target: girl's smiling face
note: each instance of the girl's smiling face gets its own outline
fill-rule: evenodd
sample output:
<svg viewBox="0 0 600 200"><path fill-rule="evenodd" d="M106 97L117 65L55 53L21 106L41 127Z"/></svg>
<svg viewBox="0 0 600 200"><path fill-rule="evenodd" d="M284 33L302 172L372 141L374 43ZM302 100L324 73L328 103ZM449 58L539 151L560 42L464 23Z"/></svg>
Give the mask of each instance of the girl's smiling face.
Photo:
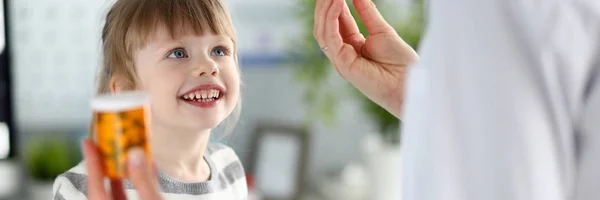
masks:
<svg viewBox="0 0 600 200"><path fill-rule="evenodd" d="M232 113L238 103L240 90L240 77L235 57L235 45L230 37L208 33L199 35L191 33L174 38L168 33L166 28L160 25L146 45L134 53L134 64L139 80L139 88L151 94L152 100L152 113L154 126L193 132L214 128L228 116Z"/></svg>

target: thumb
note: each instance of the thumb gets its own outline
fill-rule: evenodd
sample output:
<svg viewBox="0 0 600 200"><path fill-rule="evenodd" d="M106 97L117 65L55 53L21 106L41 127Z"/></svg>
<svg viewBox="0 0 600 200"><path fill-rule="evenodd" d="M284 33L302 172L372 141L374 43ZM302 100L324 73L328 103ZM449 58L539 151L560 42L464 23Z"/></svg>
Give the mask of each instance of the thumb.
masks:
<svg viewBox="0 0 600 200"><path fill-rule="evenodd" d="M128 153L128 175L130 180L138 192L140 199L147 200L161 200L160 194L158 190L157 178L151 163L147 161L144 151L140 148L131 148Z"/></svg>

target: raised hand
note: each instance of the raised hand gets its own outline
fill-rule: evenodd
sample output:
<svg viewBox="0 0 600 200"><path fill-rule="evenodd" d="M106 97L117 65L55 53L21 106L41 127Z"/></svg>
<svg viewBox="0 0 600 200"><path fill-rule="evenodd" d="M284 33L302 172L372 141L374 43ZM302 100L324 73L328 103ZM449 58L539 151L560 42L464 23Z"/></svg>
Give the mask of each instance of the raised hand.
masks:
<svg viewBox="0 0 600 200"><path fill-rule="evenodd" d="M315 11L314 36L321 48L333 64L340 75L373 101L381 106L399 118L403 99L404 80L407 73L407 67L418 59L417 53L406 43L400 37L391 26L383 18L371 0L353 0L353 4L362 20L365 24L369 33L367 39L360 33L356 22L352 16L345 0L317 0Z"/></svg>
<svg viewBox="0 0 600 200"><path fill-rule="evenodd" d="M83 151L85 159L86 168L88 173L88 192L87 197L91 200L125 200L126 197L122 181L111 181L111 194L107 194L104 184L104 178L102 172L100 152L94 143L90 140L83 140ZM129 153L128 160L130 161L128 164L128 169L129 179L135 187L141 200L160 200L161 198L158 188L157 177L156 171L149 166L144 159L143 151L140 149L132 149Z"/></svg>

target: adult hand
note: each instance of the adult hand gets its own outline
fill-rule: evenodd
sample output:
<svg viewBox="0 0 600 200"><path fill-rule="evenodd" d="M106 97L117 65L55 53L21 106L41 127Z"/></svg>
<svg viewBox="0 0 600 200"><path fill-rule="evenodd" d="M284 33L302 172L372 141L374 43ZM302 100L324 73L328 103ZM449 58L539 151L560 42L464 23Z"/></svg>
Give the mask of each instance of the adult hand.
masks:
<svg viewBox="0 0 600 200"><path fill-rule="evenodd" d="M88 176L88 199L93 200L125 200L126 197L122 181L111 181L111 194L109 195L106 191L104 183L104 178L102 170L100 152L94 143L90 140L83 140L83 149ZM144 200L160 200L161 198L158 188L157 177L156 171L146 163L144 152L140 149L132 149L129 151L128 160L129 160L128 167L129 180L133 183L140 198Z"/></svg>
<svg viewBox="0 0 600 200"><path fill-rule="evenodd" d="M365 24L369 33L367 39L361 34L345 0L317 0L315 11L314 36L322 49L332 63L339 74L369 98L399 118L403 99L404 80L407 73L407 67L418 59L417 53L406 43L400 38L391 25L385 21L371 0L353 0L353 4L362 20Z"/></svg>

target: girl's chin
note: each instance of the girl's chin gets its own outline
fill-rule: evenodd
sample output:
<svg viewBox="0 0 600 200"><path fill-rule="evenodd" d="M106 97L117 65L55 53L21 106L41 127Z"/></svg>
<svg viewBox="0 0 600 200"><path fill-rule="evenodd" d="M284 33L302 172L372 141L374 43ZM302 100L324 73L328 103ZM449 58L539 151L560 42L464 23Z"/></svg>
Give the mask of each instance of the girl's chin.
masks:
<svg viewBox="0 0 600 200"><path fill-rule="evenodd" d="M185 126L188 127L189 127L190 130L202 131L216 128L222 120L217 119L213 119L201 118L202 119L191 120L187 121L187 122Z"/></svg>

